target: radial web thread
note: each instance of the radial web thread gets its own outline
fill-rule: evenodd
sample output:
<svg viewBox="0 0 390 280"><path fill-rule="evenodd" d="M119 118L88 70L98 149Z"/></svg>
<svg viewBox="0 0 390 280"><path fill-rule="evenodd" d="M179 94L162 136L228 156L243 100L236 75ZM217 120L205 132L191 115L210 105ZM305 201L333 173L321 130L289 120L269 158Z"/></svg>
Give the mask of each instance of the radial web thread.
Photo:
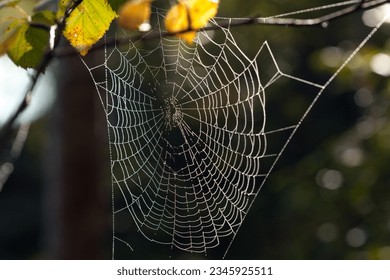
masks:
<svg viewBox="0 0 390 280"><path fill-rule="evenodd" d="M100 96L107 119L111 154L111 169L114 197L114 217L125 215L129 220L129 224L147 239L156 243L169 245L170 248L197 253L203 253L222 244L227 248L238 231L254 200L280 155L311 107L330 81L322 86L287 74L280 70L269 44L264 42L255 56L251 59L242 52L229 29L219 26L217 20L212 20L209 25L217 25L219 36L215 36L215 31L200 31L193 46L171 37L161 38L151 47L138 42L106 49L106 57L103 63L95 66L87 65ZM281 121L279 126L269 125L269 98L271 103L276 84L287 82L300 84L302 94L309 96L307 106L293 119ZM132 246L131 242L121 235L121 230L114 229L114 240ZM164 16L157 10L159 21Z"/></svg>

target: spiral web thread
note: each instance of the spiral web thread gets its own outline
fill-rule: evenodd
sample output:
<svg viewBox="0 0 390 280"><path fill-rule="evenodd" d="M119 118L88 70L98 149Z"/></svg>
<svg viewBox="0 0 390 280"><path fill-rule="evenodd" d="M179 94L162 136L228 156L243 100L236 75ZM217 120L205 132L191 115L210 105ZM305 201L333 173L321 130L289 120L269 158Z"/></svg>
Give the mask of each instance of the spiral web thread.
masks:
<svg viewBox="0 0 390 280"><path fill-rule="evenodd" d="M193 253L204 253L220 245L224 245L227 251L259 191L300 124L323 91L356 53L376 31L383 22L378 25L327 82L321 85L286 74L280 69L268 43L264 41L254 58L249 58L240 49L229 29L219 26L217 19L211 21L209 25L216 25L223 36L215 36L213 31L199 32L192 47L172 37L161 38L154 46L143 49L137 42L130 42L124 50L122 46L106 49L105 61L95 66L87 65L100 97L107 117L111 156L111 171L113 187L113 219L124 213L131 225L147 239L156 243L169 245L171 249L177 249ZM275 92L275 85L287 83L299 83L302 90L298 95L309 96L307 105L295 119L283 120L276 126L268 124L269 115L267 101ZM119 230L114 229L113 241L124 243L132 249L132 241L128 242ZM156 10L159 28L164 16L162 11Z"/></svg>

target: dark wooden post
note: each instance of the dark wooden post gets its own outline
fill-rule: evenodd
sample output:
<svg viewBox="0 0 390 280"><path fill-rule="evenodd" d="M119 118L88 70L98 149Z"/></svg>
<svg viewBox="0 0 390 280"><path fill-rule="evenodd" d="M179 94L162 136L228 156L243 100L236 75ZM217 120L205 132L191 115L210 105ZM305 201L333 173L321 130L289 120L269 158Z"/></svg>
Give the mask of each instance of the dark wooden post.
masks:
<svg viewBox="0 0 390 280"><path fill-rule="evenodd" d="M69 59L62 59L57 66L58 96L50 124L50 130L46 154L46 184L44 213L46 217L45 222L45 245L48 259L91 259L110 258L109 251L110 241L108 236L110 232L110 184L107 175L109 168L106 154L108 150L104 115L93 84L87 70L77 56Z"/></svg>

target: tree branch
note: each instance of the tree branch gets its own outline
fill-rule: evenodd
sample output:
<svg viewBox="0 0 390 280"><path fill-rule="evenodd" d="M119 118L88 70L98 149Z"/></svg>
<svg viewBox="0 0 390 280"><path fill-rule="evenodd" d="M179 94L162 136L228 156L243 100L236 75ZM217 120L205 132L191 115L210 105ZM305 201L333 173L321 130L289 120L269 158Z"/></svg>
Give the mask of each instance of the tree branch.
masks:
<svg viewBox="0 0 390 280"><path fill-rule="evenodd" d="M31 101L33 91L35 88L38 80L41 75L45 70L52 60L54 56L55 51L58 46L60 39L66 23L66 19L70 14L83 0L75 0L69 7L66 11L63 19L59 22L55 28L55 35L54 42L53 46L49 46L40 64L31 77L31 83L23 99L19 105L16 110L5 123L1 128L0 133L0 149L6 146L7 140L11 138L12 133L13 129L12 128L16 120L23 111L27 108ZM36 27L34 23L32 24Z"/></svg>
<svg viewBox="0 0 390 280"><path fill-rule="evenodd" d="M216 30L220 28L227 28L248 25L267 25L280 26L278 25L299 27L310 26L319 26L326 27L328 23L335 20L348 15L378 7L390 2L390 0L363 0L359 1L350 1L351 5L339 10L324 15L319 17L307 19L300 19L280 16L278 17L254 17L242 19L218 19L218 25L208 26L200 30L203 31ZM83 1L81 0L75 0L70 7L66 10L65 15L61 21L57 25L55 31L55 41L54 46L47 51L31 79L31 84L25 95L25 97L14 113L0 130L0 146L3 146L12 133L12 127L16 119L24 110L29 105L33 91L39 78L54 57L60 58L68 56L77 55L79 52L71 47L58 48L58 44L66 24L66 20L74 9ZM173 36L191 31L200 31L198 30L190 29L175 33L170 33L165 31L155 30L148 33L134 34L122 37L109 39L104 42L100 42L94 45L89 52L95 51L103 48L107 46L111 47L122 44L127 44L131 41L150 40L156 39L163 37ZM334 8L339 5L335 4L334 5L324 6L321 8ZM317 10L315 9L309 9L308 12ZM36 27L45 28L42 25Z"/></svg>
<svg viewBox="0 0 390 280"><path fill-rule="evenodd" d="M54 54L59 42L62 33L65 27L66 19L70 14L83 0L78 0L73 2L73 3L67 10L64 17L61 22L59 22L56 29L55 40L54 46L50 49L47 50L40 64L31 78L31 84L26 93L24 98L17 108L13 115L11 116L2 128L0 132L0 145L3 141L5 137L6 139L12 127L13 124L17 118L24 110L29 104L31 100L31 95L41 74L42 74L50 63L52 59L55 55ZM36 26L35 22L32 26Z"/></svg>
<svg viewBox="0 0 390 280"><path fill-rule="evenodd" d="M14 162L18 159L21 152L24 146L29 130L29 124L19 126L17 133L12 140L10 144L9 150L6 155L4 155L0 164L0 193L2 189L9 176L13 172L14 168Z"/></svg>

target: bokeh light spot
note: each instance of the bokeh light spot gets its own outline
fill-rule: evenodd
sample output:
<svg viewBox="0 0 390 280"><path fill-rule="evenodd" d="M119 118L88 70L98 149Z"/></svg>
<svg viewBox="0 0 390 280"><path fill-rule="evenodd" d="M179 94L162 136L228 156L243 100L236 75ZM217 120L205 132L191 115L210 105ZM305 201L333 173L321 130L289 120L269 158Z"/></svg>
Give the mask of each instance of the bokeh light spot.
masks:
<svg viewBox="0 0 390 280"><path fill-rule="evenodd" d="M318 172L316 178L318 185L329 190L335 190L341 187L343 182L343 176L340 171L335 170L323 169Z"/></svg>
<svg viewBox="0 0 390 280"><path fill-rule="evenodd" d="M354 97L355 102L358 106L362 107L366 107L370 106L373 102L374 100L373 95L370 90L369 90L365 88L360 88L356 93Z"/></svg>
<svg viewBox="0 0 390 280"><path fill-rule="evenodd" d="M364 157L363 152L360 148L355 147L351 147L342 151L341 155L340 156L340 161L346 166L351 167L355 167L361 165L363 161Z"/></svg>
<svg viewBox="0 0 390 280"><path fill-rule="evenodd" d="M317 234L318 239L323 242L331 242L335 240L337 238L338 234L338 229L336 225L332 223L324 223L318 227Z"/></svg>
<svg viewBox="0 0 390 280"><path fill-rule="evenodd" d="M321 50L320 57L323 63L324 64L330 67L337 67L340 65L343 58L343 53L341 49L337 47L327 47Z"/></svg>
<svg viewBox="0 0 390 280"><path fill-rule="evenodd" d="M375 27L381 19L389 13L390 13L390 5L386 4L388 5L383 5L377 8L365 11L362 16L362 19L365 25L369 27ZM389 23L390 23L390 19L387 19L386 22Z"/></svg>
<svg viewBox="0 0 390 280"><path fill-rule="evenodd" d="M382 76L388 77L389 75L390 77L390 56L386 54L382 53L380 53L373 56L370 62L370 66L372 71Z"/></svg>
<svg viewBox="0 0 390 280"><path fill-rule="evenodd" d="M367 240L367 236L365 231L363 229L359 228L353 228L347 232L345 239L349 246L357 248L358 247L362 247L360 246L364 245Z"/></svg>

